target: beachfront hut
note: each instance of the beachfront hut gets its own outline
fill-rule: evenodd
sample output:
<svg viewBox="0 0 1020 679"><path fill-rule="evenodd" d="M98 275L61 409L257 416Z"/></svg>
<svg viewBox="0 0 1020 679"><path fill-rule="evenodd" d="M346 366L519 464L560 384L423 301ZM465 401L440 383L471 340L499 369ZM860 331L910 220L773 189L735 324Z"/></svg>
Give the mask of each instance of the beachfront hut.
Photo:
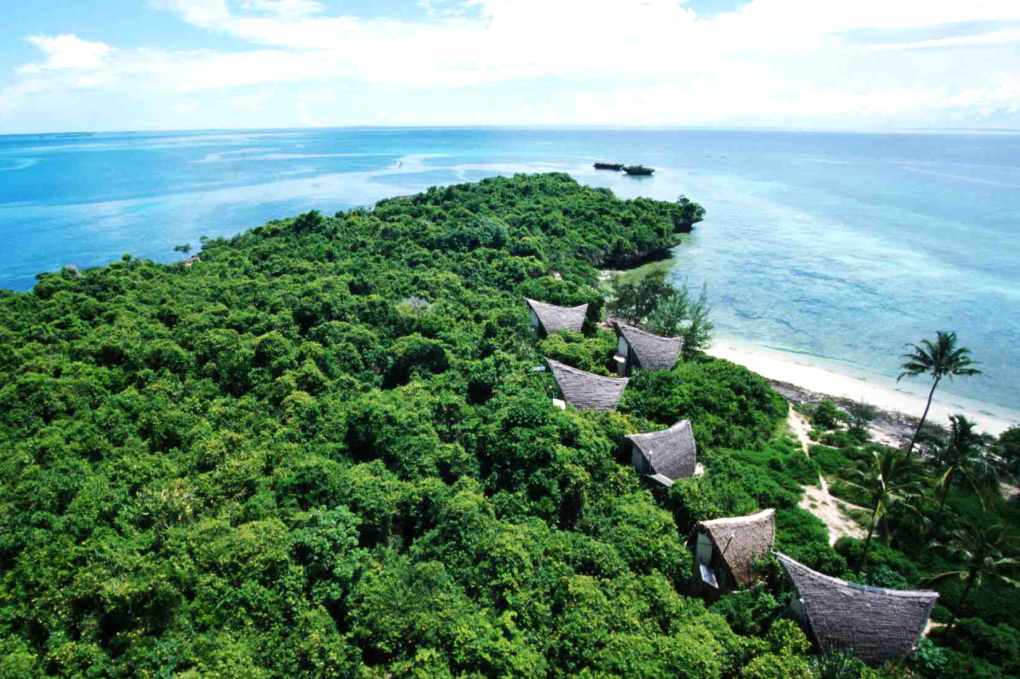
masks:
<svg viewBox="0 0 1020 679"><path fill-rule="evenodd" d="M866 586L848 582L819 573L778 552L777 556L797 591L791 608L822 650L850 650L868 664L880 664L887 661L900 659L912 652L925 628L939 594L931 591L900 591Z"/></svg>
<svg viewBox="0 0 1020 679"><path fill-rule="evenodd" d="M547 335L562 331L571 331L580 332L585 321L588 308L588 304L572 307L563 307L541 302L532 299L524 298L529 308L532 326Z"/></svg>
<svg viewBox="0 0 1020 679"><path fill-rule="evenodd" d="M618 344L616 358L618 374L628 376L635 367L648 370L668 370L673 368L679 359L684 339L677 337L661 337L615 320L614 324L618 337Z"/></svg>
<svg viewBox="0 0 1020 679"><path fill-rule="evenodd" d="M690 421L683 420L664 430L642 434L633 434L626 437L632 444L632 464L638 473L649 478L666 487L671 486L676 479L694 476L697 470L696 453L696 445Z"/></svg>
<svg viewBox="0 0 1020 679"><path fill-rule="evenodd" d="M706 593L719 593L737 587L749 586L753 580L752 566L756 560L768 554L773 549L775 534L775 510L768 509L750 515L709 520L697 523L690 532L687 545L694 552L694 579L700 590Z"/></svg>
<svg viewBox="0 0 1020 679"><path fill-rule="evenodd" d="M574 368L551 359L547 359L547 363L566 403L580 410L614 410L628 382L628 378L613 378L601 376Z"/></svg>

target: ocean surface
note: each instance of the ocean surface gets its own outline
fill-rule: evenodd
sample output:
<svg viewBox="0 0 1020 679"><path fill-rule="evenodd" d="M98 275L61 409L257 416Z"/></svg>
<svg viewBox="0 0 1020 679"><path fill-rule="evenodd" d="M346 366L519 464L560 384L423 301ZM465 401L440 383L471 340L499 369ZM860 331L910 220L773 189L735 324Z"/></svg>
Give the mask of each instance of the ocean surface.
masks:
<svg viewBox="0 0 1020 679"><path fill-rule="evenodd" d="M436 185L527 171L566 171L584 183L610 188L623 198L641 195L673 200L683 193L707 207L708 217L674 254L673 277L694 286L707 285L718 335L830 365L864 380L883 379L891 385L905 344L953 328L980 363L986 375L949 384L946 391L1003 408L1020 409L1020 136L1007 134L852 134L710 130L315 129L307 130L0 136L0 288L29 290L37 272L105 264L127 253L166 262L181 258L172 246L190 242L197 250L200 236L229 235L277 218L316 208L330 213ZM655 176L641 179L591 169L595 159L654 165Z"/></svg>

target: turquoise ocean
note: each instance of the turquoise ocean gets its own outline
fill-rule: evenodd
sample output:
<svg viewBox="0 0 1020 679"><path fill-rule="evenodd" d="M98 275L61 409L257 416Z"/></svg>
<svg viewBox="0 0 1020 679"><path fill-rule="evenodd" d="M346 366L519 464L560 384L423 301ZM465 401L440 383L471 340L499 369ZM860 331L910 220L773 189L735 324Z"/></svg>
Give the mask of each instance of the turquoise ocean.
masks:
<svg viewBox="0 0 1020 679"><path fill-rule="evenodd" d="M583 183L611 188L620 197L646 196L672 200L684 193L708 208L708 219L674 252L673 278L708 288L719 336L822 361L852 374L894 377L904 343L954 328L979 361L986 375L949 385L951 393L1014 410L1020 409L1020 134L861 134L720 130L389 129L280 130L0 136L0 288L30 290L36 274L70 264L85 268L110 262L125 253L161 261L180 259L172 246L188 242L197 247L201 236L230 235L265 222L314 208L330 213L432 186L519 172L566 171ZM594 159L645 164L658 168L653 177L638 179L591 169Z"/></svg>

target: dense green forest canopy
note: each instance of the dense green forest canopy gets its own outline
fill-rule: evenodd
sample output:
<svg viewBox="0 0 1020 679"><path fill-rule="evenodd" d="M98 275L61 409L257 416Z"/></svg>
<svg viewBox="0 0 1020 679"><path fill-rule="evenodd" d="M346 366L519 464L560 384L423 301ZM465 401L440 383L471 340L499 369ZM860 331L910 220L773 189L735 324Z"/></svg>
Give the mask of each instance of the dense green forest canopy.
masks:
<svg viewBox="0 0 1020 679"><path fill-rule="evenodd" d="M0 676L458 676L787 677L817 674L804 633L781 615L789 594L776 570L766 573L766 586L731 595L710 606L683 593L692 562L683 542L694 521L776 507L779 548L814 568L846 577L847 561L829 546L823 524L797 507L802 485L817 482L817 467L781 431L788 406L760 377L732 364L698 355L667 372L640 373L630 382L618 413L555 410L551 376L535 369L546 355L603 374L611 367L614 336L597 322L605 300L596 268L635 261L675 245L703 212L695 203L616 199L609 191L583 187L564 174L497 178L443 188L326 218L314 212L260 227L228 240L205 240L198 261L166 266L129 257L104 268L42 275L33 292L0 297ZM692 419L706 473L656 494L631 470L623 435L663 428L683 417ZM586 330L538 340L529 325L524 296L556 303L592 305Z"/></svg>

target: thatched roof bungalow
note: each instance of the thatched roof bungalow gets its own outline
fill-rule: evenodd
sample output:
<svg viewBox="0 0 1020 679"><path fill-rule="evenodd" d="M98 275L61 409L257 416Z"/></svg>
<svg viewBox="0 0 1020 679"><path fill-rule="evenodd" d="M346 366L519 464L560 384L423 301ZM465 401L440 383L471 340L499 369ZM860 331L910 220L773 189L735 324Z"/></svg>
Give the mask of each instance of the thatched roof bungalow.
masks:
<svg viewBox="0 0 1020 679"><path fill-rule="evenodd" d="M682 420L667 429L649 433L628 435L627 439L632 443L632 464L637 472L667 487L671 486L676 479L694 476L697 470L696 445L690 420Z"/></svg>
<svg viewBox="0 0 1020 679"><path fill-rule="evenodd" d="M532 326L547 335L563 331L571 331L580 332L585 321L588 308L588 304L572 307L563 307L541 302L531 299L525 298L530 314Z"/></svg>
<svg viewBox="0 0 1020 679"><path fill-rule="evenodd" d="M872 664L901 659L913 651L926 625L939 594L931 591L900 591L866 586L848 582L819 573L782 554L776 554L796 589L793 610L823 651L840 649L852 651L863 661Z"/></svg>
<svg viewBox="0 0 1020 679"><path fill-rule="evenodd" d="M610 378L583 371L551 359L546 359L549 367L566 403L580 410L614 410L628 382L628 378Z"/></svg>
<svg viewBox="0 0 1020 679"><path fill-rule="evenodd" d="M661 337L615 320L613 324L618 334L617 361L621 374L628 375L635 367L648 370L671 370L679 359L683 344L683 339L679 337Z"/></svg>
<svg viewBox="0 0 1020 679"><path fill-rule="evenodd" d="M688 548L694 552L694 580L704 592L720 592L737 587L749 586L753 580L752 566L755 561L772 551L775 537L775 510L768 509L750 515L709 520L700 522L693 527L688 538Z"/></svg>

